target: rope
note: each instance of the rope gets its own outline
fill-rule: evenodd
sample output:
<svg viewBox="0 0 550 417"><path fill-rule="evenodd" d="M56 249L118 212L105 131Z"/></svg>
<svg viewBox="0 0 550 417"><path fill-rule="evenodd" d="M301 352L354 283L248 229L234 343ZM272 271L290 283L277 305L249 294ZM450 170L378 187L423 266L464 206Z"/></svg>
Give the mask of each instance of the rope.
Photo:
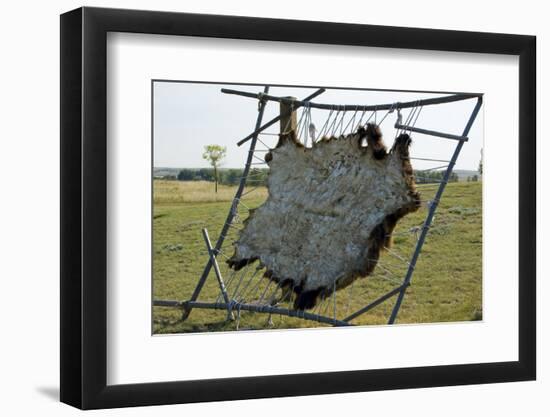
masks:
<svg viewBox="0 0 550 417"><path fill-rule="evenodd" d="M393 103L389 110L387 111L382 119L379 124L379 126L383 123L387 116L391 113L393 113L396 105L396 103Z"/></svg>
<svg viewBox="0 0 550 417"><path fill-rule="evenodd" d="M247 295L247 291L251 283L259 272L259 269L256 269L256 270L250 277L247 283L243 288L240 293L240 302L245 302L246 298L245 295Z"/></svg>
<svg viewBox="0 0 550 417"><path fill-rule="evenodd" d="M309 127L311 123L311 109L308 105L308 107L306 107L306 115L303 123L301 136L303 144L307 147L308 140L309 136Z"/></svg>
<svg viewBox="0 0 550 417"><path fill-rule="evenodd" d="M232 271L227 282L226 284L225 282L226 293L228 293L228 289L230 284L236 273L236 271ZM218 296L215 301L216 303L221 302L223 298L223 294L220 288L220 294L219 292Z"/></svg>
<svg viewBox="0 0 550 417"><path fill-rule="evenodd" d="M403 262L408 266L410 265L409 261L396 252L389 248L385 246L384 247L384 248L387 252Z"/></svg>
<svg viewBox="0 0 550 417"><path fill-rule="evenodd" d="M246 275L246 271L248 270L249 266L247 265L242 269L243 271L243 273L242 273L238 283L234 290L233 294L231 298L231 299L235 299L236 297L236 295L243 280L243 279Z"/></svg>
<svg viewBox="0 0 550 417"><path fill-rule="evenodd" d="M326 316L326 314L329 308L331 303L330 302L330 295L329 297L325 297L326 299L326 305L323 311L322 315L325 316Z"/></svg>
<svg viewBox="0 0 550 417"><path fill-rule="evenodd" d="M412 119L413 116L416 111L417 107L413 107L409 112L404 124L405 126L409 124ZM404 131L403 129L398 129L396 133L396 137L401 134L405 132Z"/></svg>
<svg viewBox="0 0 550 417"><path fill-rule="evenodd" d="M257 190L262 187L256 186L247 191L242 194L241 193L241 197L243 197Z"/></svg>
<svg viewBox="0 0 550 417"><path fill-rule="evenodd" d="M251 299L251 295L253 295L257 294L257 292L260 286L261 282L263 282L263 278L262 277L258 277L256 285L253 288L243 295L246 299ZM256 271L254 275L256 275L259 271L265 269L260 265L259 264L256 268Z"/></svg>
<svg viewBox="0 0 550 417"><path fill-rule="evenodd" d="M355 119L358 112L357 107L356 109L352 116L346 125L344 129L344 131L349 131L347 130L351 123L352 128L355 123ZM353 129L352 130L353 132Z"/></svg>
<svg viewBox="0 0 550 417"><path fill-rule="evenodd" d="M319 134L316 139L316 142L320 140L326 129L334 111L335 110L331 109L329 115L326 120L325 123L319 132Z"/></svg>
<svg viewBox="0 0 550 417"><path fill-rule="evenodd" d="M415 126L421 112L423 108L423 106L420 106L420 107L417 114L416 113L416 117L412 125L413 128Z"/></svg>
<svg viewBox="0 0 550 417"><path fill-rule="evenodd" d="M296 134L298 135L300 131L302 126L302 122L307 111L307 108L305 104L302 109L301 115L297 124L296 129Z"/></svg>
<svg viewBox="0 0 550 417"><path fill-rule="evenodd" d="M237 332L239 330L241 315L241 305L239 304L237 304L237 311L236 324L236 328Z"/></svg>
<svg viewBox="0 0 550 417"><path fill-rule="evenodd" d="M343 124L346 113L347 112L342 112L342 116L340 121L339 123L340 131L340 135L343 135Z"/></svg>
<svg viewBox="0 0 550 417"><path fill-rule="evenodd" d="M327 130L327 134L329 130L330 132L331 130L331 136L334 136L335 126L335 124L338 119L339 115L341 112L342 111L338 110L333 121L330 126Z"/></svg>
<svg viewBox="0 0 550 417"><path fill-rule="evenodd" d="M423 106L417 107L419 106L414 106L409 113L409 114L404 124L404 126L409 127L413 127L415 126ZM396 137L400 134L405 132L406 131L408 132L409 136L411 136L411 132L410 130L402 129L398 129L396 133ZM417 105L420 101L416 101ZM401 124L399 121L398 119L398 123Z"/></svg>
<svg viewBox="0 0 550 417"><path fill-rule="evenodd" d="M273 281L269 279L266 281L268 281L266 287L265 287L263 292L259 300L258 301L259 305L262 302L267 291L271 285L271 284Z"/></svg>
<svg viewBox="0 0 550 417"><path fill-rule="evenodd" d="M353 289L355 281L355 280L350 284L348 292L348 300L345 311L345 316L348 316L348 314L352 301L353 293Z"/></svg>
<svg viewBox="0 0 550 417"><path fill-rule="evenodd" d="M362 113L360 118L354 130L357 130L361 124L362 121L366 113L366 111L365 109Z"/></svg>

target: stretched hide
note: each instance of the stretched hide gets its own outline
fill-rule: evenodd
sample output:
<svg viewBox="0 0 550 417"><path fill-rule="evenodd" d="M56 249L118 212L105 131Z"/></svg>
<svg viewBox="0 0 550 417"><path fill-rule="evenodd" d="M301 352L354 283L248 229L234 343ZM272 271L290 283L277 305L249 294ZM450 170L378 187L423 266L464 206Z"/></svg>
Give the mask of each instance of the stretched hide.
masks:
<svg viewBox="0 0 550 417"><path fill-rule="evenodd" d="M370 124L347 136L325 138L306 149L296 138L294 132L281 137L277 146L265 156L269 166L268 186L269 196L265 203L251 212L234 246L234 254L227 262L235 271L258 259L266 269L264 276L295 292L294 309L307 309L315 306L318 298L327 296L335 289L343 288L358 278L372 274L382 249L391 244L391 235L398 220L408 213L416 211L420 205L419 195L416 191L409 155L410 137L406 134L399 135L389 153L384 146L378 126Z"/></svg>

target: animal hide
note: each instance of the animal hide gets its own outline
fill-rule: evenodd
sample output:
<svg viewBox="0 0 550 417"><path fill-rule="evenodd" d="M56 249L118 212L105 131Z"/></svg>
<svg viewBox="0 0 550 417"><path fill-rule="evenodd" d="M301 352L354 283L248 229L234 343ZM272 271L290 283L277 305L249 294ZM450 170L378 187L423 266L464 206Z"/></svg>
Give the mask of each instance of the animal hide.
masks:
<svg viewBox="0 0 550 417"><path fill-rule="evenodd" d="M294 308L302 310L314 307L318 299L328 296L333 290L345 287L358 278L372 274L382 249L391 245L391 235L398 220L408 213L416 211L420 205L420 197L416 190L409 155L410 138L406 133L397 137L390 151L386 150L379 127L371 123L346 136L324 138L307 149L297 140L294 132L281 136L277 146L265 155L270 168L268 179L269 198L259 207L251 211L234 246L234 254L227 262L231 268L238 270L257 260L267 269L264 276L295 292Z"/></svg>

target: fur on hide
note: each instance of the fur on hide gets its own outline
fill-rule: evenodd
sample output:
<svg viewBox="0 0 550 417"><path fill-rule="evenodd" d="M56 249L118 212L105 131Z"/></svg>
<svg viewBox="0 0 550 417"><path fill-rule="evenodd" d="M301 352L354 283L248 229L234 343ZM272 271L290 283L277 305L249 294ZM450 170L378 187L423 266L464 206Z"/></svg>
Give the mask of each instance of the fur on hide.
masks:
<svg viewBox="0 0 550 417"><path fill-rule="evenodd" d="M334 289L344 288L358 278L370 275L375 268L382 250L391 245L391 235L400 218L420 208L420 197L416 189L409 157L410 137L406 134L398 135L389 152L383 143L381 129L371 123L351 134L338 137L324 137L311 148L306 148L297 139L294 131L281 136L276 147L266 154L265 159L270 168L268 178L268 198L260 207L251 211L234 246L234 254L226 263L236 271L257 260L267 269L264 276L278 283L284 289L295 293L294 308L300 310L313 308L319 299L330 295Z"/></svg>

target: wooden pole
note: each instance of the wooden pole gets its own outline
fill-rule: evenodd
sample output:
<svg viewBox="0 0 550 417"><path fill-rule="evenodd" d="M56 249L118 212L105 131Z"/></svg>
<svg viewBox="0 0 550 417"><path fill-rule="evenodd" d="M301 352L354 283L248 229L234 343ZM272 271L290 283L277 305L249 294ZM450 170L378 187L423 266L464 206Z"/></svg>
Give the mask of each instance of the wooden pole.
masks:
<svg viewBox="0 0 550 417"><path fill-rule="evenodd" d="M361 105L351 104L343 105L339 104L317 103L310 102L311 99L297 100L292 97L281 97L264 94L260 97L257 93L252 93L223 88L221 91L226 94L233 94L256 99L260 99L281 102L286 101L288 102L294 100L295 109L307 103L308 107L319 109L338 111L374 111L393 110L448 103L470 99L483 97L483 93L456 93L451 95L426 99L404 102L400 102L371 105ZM316 96L325 91L322 88L313 95Z"/></svg>
<svg viewBox="0 0 550 417"><path fill-rule="evenodd" d="M289 134L293 129L296 133L297 127L297 112L292 110L292 102L284 101L280 101L280 135ZM296 97L286 97L291 100L296 100Z"/></svg>

